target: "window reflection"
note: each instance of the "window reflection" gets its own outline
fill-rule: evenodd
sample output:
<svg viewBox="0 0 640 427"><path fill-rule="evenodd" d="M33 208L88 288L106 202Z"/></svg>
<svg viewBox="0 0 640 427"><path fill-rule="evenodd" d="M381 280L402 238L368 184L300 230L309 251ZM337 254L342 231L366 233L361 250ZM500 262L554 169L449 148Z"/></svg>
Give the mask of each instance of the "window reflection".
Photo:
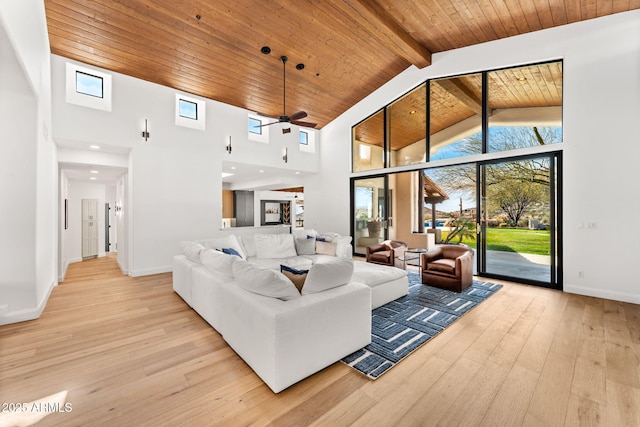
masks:
<svg viewBox="0 0 640 427"><path fill-rule="evenodd" d="M352 172L380 169L384 167L384 110L380 111L357 125L353 129L353 142L352 146L353 160Z"/></svg>
<svg viewBox="0 0 640 427"><path fill-rule="evenodd" d="M388 106L389 151L390 167L421 163L426 161L426 84L423 84Z"/></svg>
<svg viewBox="0 0 640 427"><path fill-rule="evenodd" d="M480 73L458 77L434 80L430 82L430 160L437 160L478 154L482 153L482 75Z"/></svg>
<svg viewBox="0 0 640 427"><path fill-rule="evenodd" d="M562 61L494 71L488 73L488 96L489 118L488 151L493 152L558 143L562 141Z"/></svg>

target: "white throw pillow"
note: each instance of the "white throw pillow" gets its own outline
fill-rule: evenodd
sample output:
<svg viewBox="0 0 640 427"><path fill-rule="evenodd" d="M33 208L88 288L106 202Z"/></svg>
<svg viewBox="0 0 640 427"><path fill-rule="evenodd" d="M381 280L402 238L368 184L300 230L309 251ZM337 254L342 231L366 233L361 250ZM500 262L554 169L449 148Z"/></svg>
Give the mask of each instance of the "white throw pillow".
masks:
<svg viewBox="0 0 640 427"><path fill-rule="evenodd" d="M254 236L240 236L239 239L245 253L246 257L256 257L257 255L255 241Z"/></svg>
<svg viewBox="0 0 640 427"><path fill-rule="evenodd" d="M218 275L231 279L234 277L232 267L237 262L242 262L240 258L234 255L229 255L218 251L214 249L203 249L200 254L200 259L205 268Z"/></svg>
<svg viewBox="0 0 640 427"><path fill-rule="evenodd" d="M289 234L257 234L254 236L256 248L257 258L285 258L298 256L297 255L294 242L293 235Z"/></svg>
<svg viewBox="0 0 640 427"><path fill-rule="evenodd" d="M354 267L352 259L339 259L333 262L314 264L310 269L301 292L302 295L311 294L344 285L350 282L353 274Z"/></svg>
<svg viewBox="0 0 640 427"><path fill-rule="evenodd" d="M200 257L201 251L205 249L203 245L199 243L191 241L184 241L179 244L183 253L189 260L197 263L201 263Z"/></svg>
<svg viewBox="0 0 640 427"><path fill-rule="evenodd" d="M235 279L242 288L250 292L258 294L283 300L288 300L300 297L300 294L293 283L284 275L278 271L267 269L262 269L246 262L235 262L232 268Z"/></svg>
<svg viewBox="0 0 640 427"><path fill-rule="evenodd" d="M315 250L317 254L323 255L336 256L337 250L337 244L335 243L330 242L316 241L315 244Z"/></svg>
<svg viewBox="0 0 640 427"><path fill-rule="evenodd" d="M219 238L209 239L202 241L202 244L207 248L212 249L216 249L220 251L231 248L232 249L239 253L242 259L246 259L246 255L243 250L235 235L227 235L229 236Z"/></svg>
<svg viewBox="0 0 640 427"><path fill-rule="evenodd" d="M317 235L317 239L328 242L334 242L334 239L341 237L339 234L332 232L326 232Z"/></svg>

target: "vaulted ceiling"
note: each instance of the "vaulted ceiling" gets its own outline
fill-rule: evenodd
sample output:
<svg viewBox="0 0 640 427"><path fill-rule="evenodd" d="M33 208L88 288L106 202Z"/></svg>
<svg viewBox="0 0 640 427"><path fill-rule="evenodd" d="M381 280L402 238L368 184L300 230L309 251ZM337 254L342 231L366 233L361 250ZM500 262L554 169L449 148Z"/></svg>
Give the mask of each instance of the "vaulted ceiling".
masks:
<svg viewBox="0 0 640 427"><path fill-rule="evenodd" d="M541 0L293 0L44 0L52 53L270 116L283 115L283 71L280 56L288 56L286 75L286 115L304 109L308 114L307 121L323 126L411 65L422 68L431 64L431 54L502 38L639 8L640 0ZM262 46L269 46L272 52L267 55L261 53ZM294 66L300 63L306 65L301 71Z"/></svg>

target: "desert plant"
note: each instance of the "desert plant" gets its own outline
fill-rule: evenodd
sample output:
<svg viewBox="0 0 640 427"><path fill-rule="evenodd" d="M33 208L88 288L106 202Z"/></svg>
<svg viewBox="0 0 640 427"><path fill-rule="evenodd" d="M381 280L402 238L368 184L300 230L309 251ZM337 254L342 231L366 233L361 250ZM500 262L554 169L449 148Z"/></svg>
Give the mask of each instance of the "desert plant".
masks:
<svg viewBox="0 0 640 427"><path fill-rule="evenodd" d="M476 228L475 223L472 219L468 218L461 218L457 220L456 219L454 228L448 233L444 240L444 243L447 244L457 239L457 243L461 243L463 239L475 240L476 234Z"/></svg>

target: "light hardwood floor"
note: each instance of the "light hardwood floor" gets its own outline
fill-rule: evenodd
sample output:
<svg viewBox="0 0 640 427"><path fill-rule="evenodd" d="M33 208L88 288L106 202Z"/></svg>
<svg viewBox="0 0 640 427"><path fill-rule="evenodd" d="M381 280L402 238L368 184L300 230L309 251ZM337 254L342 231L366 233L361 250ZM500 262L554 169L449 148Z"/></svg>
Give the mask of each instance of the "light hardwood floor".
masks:
<svg viewBox="0 0 640 427"><path fill-rule="evenodd" d="M640 306L508 283L501 290L376 381L370 381L339 362L276 395L269 390L222 338L172 291L171 273L130 279L120 273L112 256L71 264L65 281L54 289L41 319L0 327L0 402L28 402L66 390L71 412L51 414L37 425L134 425L138 426L275 425L291 426L324 425L396 426L433 425L540 426L577 425L640 426Z"/></svg>

